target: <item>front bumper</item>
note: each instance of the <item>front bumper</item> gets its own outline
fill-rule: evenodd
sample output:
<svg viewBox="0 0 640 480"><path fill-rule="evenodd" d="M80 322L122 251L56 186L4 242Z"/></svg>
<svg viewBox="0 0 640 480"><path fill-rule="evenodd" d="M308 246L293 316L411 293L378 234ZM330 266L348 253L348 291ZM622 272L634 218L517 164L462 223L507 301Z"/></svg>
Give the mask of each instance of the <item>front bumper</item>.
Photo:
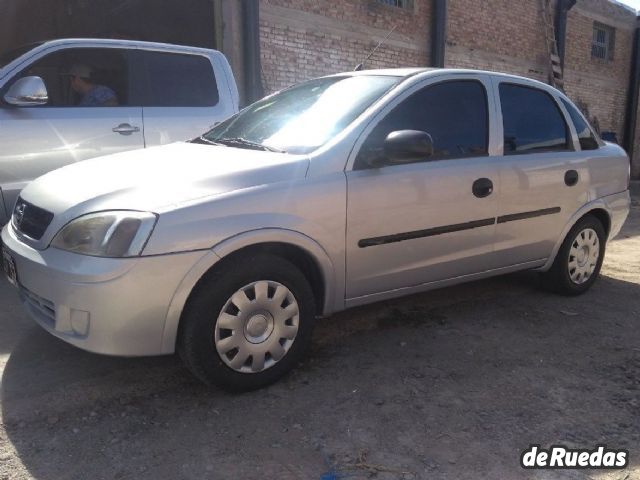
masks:
<svg viewBox="0 0 640 480"><path fill-rule="evenodd" d="M2 229L2 240L4 247L15 261L21 301L32 318L51 334L82 349L97 353L122 356L141 356L173 353L162 347L165 324L170 303L180 283L187 273L207 252L191 252L121 259L92 257L50 248L40 251L26 245L18 239L10 224Z"/></svg>

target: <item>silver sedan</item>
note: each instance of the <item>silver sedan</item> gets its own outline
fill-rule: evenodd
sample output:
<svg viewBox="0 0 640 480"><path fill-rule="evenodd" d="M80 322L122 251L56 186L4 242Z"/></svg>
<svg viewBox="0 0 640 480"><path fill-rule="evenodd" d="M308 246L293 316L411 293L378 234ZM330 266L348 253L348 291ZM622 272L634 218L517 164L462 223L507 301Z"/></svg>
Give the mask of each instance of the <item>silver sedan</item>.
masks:
<svg viewBox="0 0 640 480"><path fill-rule="evenodd" d="M180 353L189 368L202 380L236 390L255 389L278 379L297 363L308 348L315 319L344 309L456 283L524 269L540 270L545 287L570 296L585 292L598 277L607 241L618 233L629 211L629 159L620 147L602 141L573 103L562 92L530 79L479 71L414 69L353 72L308 81L263 99L190 142L103 157L64 167L37 179L21 192L10 223L2 230L4 268L32 317L50 333L82 349L105 354L130 356Z"/></svg>

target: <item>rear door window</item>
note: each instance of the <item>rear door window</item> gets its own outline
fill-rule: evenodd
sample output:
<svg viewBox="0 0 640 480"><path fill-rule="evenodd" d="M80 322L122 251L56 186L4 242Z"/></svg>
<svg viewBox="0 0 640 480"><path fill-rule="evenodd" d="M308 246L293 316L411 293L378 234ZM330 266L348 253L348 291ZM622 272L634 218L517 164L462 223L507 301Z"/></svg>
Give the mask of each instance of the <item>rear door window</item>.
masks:
<svg viewBox="0 0 640 480"><path fill-rule="evenodd" d="M211 62L206 56L191 54L181 54L161 52L140 51L142 61L137 70L142 78L135 80L143 83L147 87L135 90L142 100L143 106L152 107L209 107L217 105L219 101L218 87Z"/></svg>
<svg viewBox="0 0 640 480"><path fill-rule="evenodd" d="M504 130L504 155L523 154L541 152L565 151L570 149L569 132L563 116L553 97L547 93L539 89L521 85L502 83L499 88Z"/></svg>

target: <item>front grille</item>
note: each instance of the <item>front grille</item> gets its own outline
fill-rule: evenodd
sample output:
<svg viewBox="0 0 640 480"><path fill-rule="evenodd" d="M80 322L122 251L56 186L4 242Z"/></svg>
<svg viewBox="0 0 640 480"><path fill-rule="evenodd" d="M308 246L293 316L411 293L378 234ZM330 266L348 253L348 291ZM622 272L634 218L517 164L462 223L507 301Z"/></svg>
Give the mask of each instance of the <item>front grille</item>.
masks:
<svg viewBox="0 0 640 480"><path fill-rule="evenodd" d="M39 240L43 235L54 217L54 214L23 200L19 197L15 206L12 217L12 224L17 231L35 240Z"/></svg>

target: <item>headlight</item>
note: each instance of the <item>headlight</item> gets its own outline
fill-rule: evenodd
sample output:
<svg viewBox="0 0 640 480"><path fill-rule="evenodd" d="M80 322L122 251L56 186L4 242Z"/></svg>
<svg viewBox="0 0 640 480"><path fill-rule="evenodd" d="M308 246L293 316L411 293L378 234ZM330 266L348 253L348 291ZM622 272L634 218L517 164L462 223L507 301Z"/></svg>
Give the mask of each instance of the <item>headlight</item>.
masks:
<svg viewBox="0 0 640 480"><path fill-rule="evenodd" d="M68 251L81 254L104 257L130 257L140 255L154 228L157 217L153 213L128 211L107 211L81 216L64 226L56 235L52 242L51 246Z"/></svg>

